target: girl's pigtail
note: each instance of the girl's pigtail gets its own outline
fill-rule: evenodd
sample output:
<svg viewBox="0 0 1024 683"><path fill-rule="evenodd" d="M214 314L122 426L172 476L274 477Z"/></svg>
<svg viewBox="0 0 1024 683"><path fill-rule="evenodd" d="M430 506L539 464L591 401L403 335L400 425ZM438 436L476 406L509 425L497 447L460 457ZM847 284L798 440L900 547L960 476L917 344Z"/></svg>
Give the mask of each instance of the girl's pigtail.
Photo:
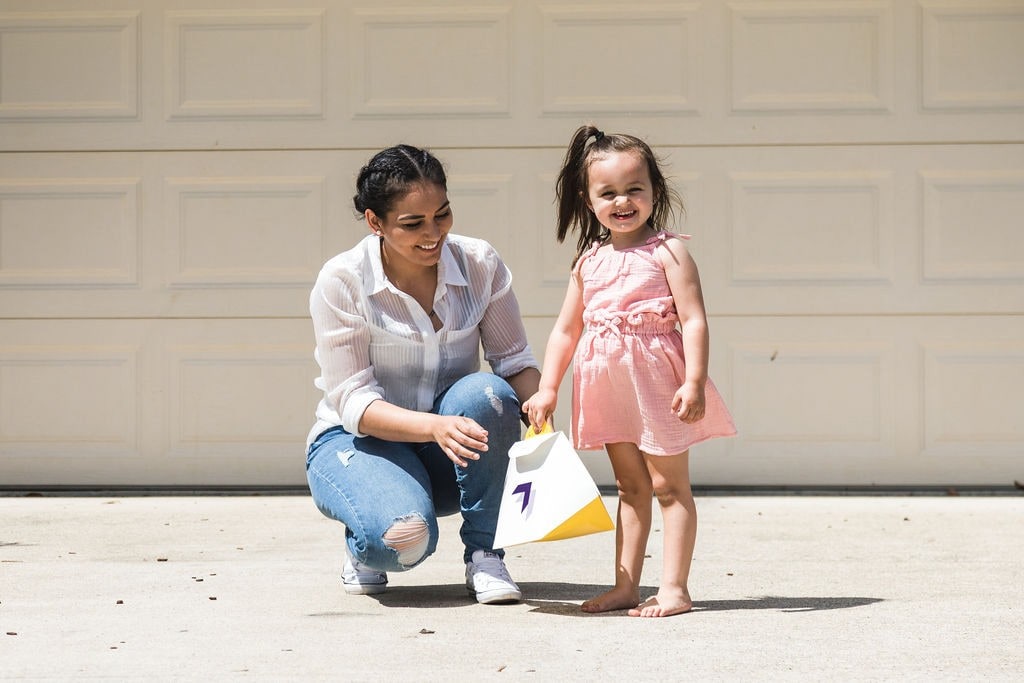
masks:
<svg viewBox="0 0 1024 683"><path fill-rule="evenodd" d="M561 244L570 232L578 230L577 252L573 264L587 250L596 237L592 232L592 216L587 203L586 192L587 176L586 159L588 150L587 145L590 138L594 137L596 143L604 137L603 132L590 124L577 129L568 147L561 170L556 181L556 193L558 210L557 239Z"/></svg>

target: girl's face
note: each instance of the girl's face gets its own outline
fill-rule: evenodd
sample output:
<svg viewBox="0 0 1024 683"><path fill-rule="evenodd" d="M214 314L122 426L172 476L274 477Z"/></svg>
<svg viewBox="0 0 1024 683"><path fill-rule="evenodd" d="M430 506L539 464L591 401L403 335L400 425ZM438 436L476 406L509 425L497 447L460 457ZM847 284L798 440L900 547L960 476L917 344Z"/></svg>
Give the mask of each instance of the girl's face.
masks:
<svg viewBox="0 0 1024 683"><path fill-rule="evenodd" d="M588 170L588 204L600 223L613 234L631 233L645 227L654 209L653 190L647 165L639 154L628 152L612 152L591 161Z"/></svg>
<svg viewBox="0 0 1024 683"><path fill-rule="evenodd" d="M382 218L369 209L365 212L367 223L372 232L383 237L384 249L389 262L397 266L432 267L439 262L443 243L453 224L452 210L445 189L435 184L413 184L406 194L394 202L393 208Z"/></svg>

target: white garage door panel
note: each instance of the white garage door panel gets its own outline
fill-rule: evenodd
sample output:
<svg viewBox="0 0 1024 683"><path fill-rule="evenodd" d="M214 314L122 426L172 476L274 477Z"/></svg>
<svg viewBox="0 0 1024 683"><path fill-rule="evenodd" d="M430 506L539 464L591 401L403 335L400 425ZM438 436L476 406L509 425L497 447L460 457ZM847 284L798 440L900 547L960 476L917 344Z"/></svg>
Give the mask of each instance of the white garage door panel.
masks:
<svg viewBox="0 0 1024 683"><path fill-rule="evenodd" d="M694 481L703 484L1005 484L1019 462L1020 424L1005 397L1018 391L1024 370L1024 328L1016 318L976 317L967 329L959 318L713 318L712 375L735 414L740 436L694 447ZM0 360L0 421L4 437L0 448L4 485L203 483L211 485L302 485L301 444L317 395L310 382L315 375L306 321L107 321L102 329L85 321L4 321ZM550 320L527 319L532 343L542 349ZM589 453L588 464L599 480L612 481L602 455ZM568 428L569 379L562 386L558 425Z"/></svg>
<svg viewBox="0 0 1024 683"><path fill-rule="evenodd" d="M8 316L36 317L89 315L103 317L166 316L296 316L305 313L310 285L324 260L352 242L364 230L351 219L352 177L366 156L359 152L195 152L175 154L136 153L0 154L0 309Z"/></svg>
<svg viewBox="0 0 1024 683"><path fill-rule="evenodd" d="M99 177L95 176L32 178L23 175L0 179L0 226L3 252L0 273L0 281L5 287L27 289L39 286L54 288L114 288L136 286L139 281L138 249L140 236L138 230L140 179L136 177Z"/></svg>
<svg viewBox="0 0 1024 683"><path fill-rule="evenodd" d="M0 110L0 119L7 121L89 120L137 120L140 114L139 97L141 11L133 6L118 10L59 11L56 6L43 7L46 3L14 3L6 2L0 17L0 39L5 47L2 68L4 86Z"/></svg>
<svg viewBox="0 0 1024 683"><path fill-rule="evenodd" d="M1020 419L1019 403L1005 398L1020 395L1024 380L1024 330L1016 329L1008 337L995 341L992 337L970 338L959 341L928 341L921 344L923 359L922 395L924 403L924 452L940 456L958 457L962 455L981 457L1004 455L1020 457L1020 445L1024 440L1024 420Z"/></svg>
<svg viewBox="0 0 1024 683"><path fill-rule="evenodd" d="M148 484L265 485L300 485L304 480L302 443L311 423L311 411L318 397L311 381L316 374L309 321L300 320L105 320L0 321L0 486L39 485L144 485Z"/></svg>
<svg viewBox="0 0 1024 683"><path fill-rule="evenodd" d="M1024 213L1024 145L947 145L864 147L786 147L766 155L761 148L658 148L688 208L678 229L695 234L691 246L700 264L710 309L714 314L899 313L1017 313L1024 298L1024 246L1017 217ZM305 316L308 288L323 261L366 233L351 211L353 176L366 158L364 152L89 153L0 155L0 305L11 316L285 316ZM556 315L574 245L554 243L554 181L561 150L449 150L435 149L448 165L457 230L489 239L513 265L526 313Z"/></svg>
<svg viewBox="0 0 1024 683"><path fill-rule="evenodd" d="M1018 313L1024 300L1024 240L1019 239L1019 214L1024 205L1024 145L951 146L782 148L765 155L763 149L735 148L714 153L704 169L698 167L700 195L690 197L692 231L702 238L693 242L694 251L701 256L703 278L713 312L734 314L781 313ZM690 156L704 157L701 150L672 152L675 168L682 158L691 169Z"/></svg>
<svg viewBox="0 0 1024 683"><path fill-rule="evenodd" d="M4 344L0 348L0 426L8 454L17 448L42 454L59 443L72 447L74 457L85 460L97 456L122 456L135 453L140 444L137 394L141 388L140 365L141 346L114 326L106 339L92 339L67 325L47 324L50 333L44 341L37 335L21 335L4 322ZM86 325L91 331L96 326Z"/></svg>
<svg viewBox="0 0 1024 683"><path fill-rule="evenodd" d="M694 480L704 483L791 484L819 485L944 484L1010 485L1020 468L1020 447L1024 433L1015 402L1024 373L1024 323L1019 316L973 316L841 317L712 317L712 375L733 411L740 431L739 437L694 447Z"/></svg>
<svg viewBox="0 0 1024 683"><path fill-rule="evenodd" d="M200 0L73 2L66 0L7 0L0 11L0 39L5 45L0 113L8 150L380 147L394 142L397 122L407 139L428 139L435 145L533 146L562 144L566 128L595 116L609 129L631 128L661 144L767 144L865 142L999 141L1018 138L1024 103L1024 7L1016 0L866 0L855 2L686 2L651 0L640 5L531 0L523 2L434 2L329 0L309 7L263 0L214 6ZM418 77L405 77L413 63Z"/></svg>

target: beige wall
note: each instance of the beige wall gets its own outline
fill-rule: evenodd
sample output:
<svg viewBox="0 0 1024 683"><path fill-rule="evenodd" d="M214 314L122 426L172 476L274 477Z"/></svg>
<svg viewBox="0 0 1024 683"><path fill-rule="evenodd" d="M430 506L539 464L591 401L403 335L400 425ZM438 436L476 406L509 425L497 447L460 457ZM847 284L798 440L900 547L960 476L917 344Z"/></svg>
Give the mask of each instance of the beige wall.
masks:
<svg viewBox="0 0 1024 683"><path fill-rule="evenodd" d="M402 141L431 147L448 164L457 230L492 240L513 268L531 339L539 354L564 290L570 247L553 244L553 179L570 132L583 121L645 137L664 155L689 212L679 230L693 234L712 324L712 374L733 409L741 435L695 448L691 467L698 484L1008 484L1024 476L1024 237L1024 3L1020 0L791 0L615 3L579 2L281 2L0 0L0 485L303 484L302 444L316 400L306 295L320 264L364 233L349 209L354 172L376 148ZM612 481L602 455L587 458L602 484Z"/></svg>

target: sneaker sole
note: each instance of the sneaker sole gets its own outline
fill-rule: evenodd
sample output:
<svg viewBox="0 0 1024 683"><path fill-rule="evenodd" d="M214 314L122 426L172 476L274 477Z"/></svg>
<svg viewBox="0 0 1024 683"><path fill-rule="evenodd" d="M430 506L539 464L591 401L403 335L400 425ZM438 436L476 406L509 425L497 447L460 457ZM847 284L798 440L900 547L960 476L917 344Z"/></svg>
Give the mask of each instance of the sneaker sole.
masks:
<svg viewBox="0 0 1024 683"><path fill-rule="evenodd" d="M373 595L385 592L387 584L344 584L344 589L347 594L352 595Z"/></svg>
<svg viewBox="0 0 1024 683"><path fill-rule="evenodd" d="M520 602L522 598L521 591L514 591L504 590L479 593L472 588L467 586L468 591L474 594L479 604L511 604Z"/></svg>

